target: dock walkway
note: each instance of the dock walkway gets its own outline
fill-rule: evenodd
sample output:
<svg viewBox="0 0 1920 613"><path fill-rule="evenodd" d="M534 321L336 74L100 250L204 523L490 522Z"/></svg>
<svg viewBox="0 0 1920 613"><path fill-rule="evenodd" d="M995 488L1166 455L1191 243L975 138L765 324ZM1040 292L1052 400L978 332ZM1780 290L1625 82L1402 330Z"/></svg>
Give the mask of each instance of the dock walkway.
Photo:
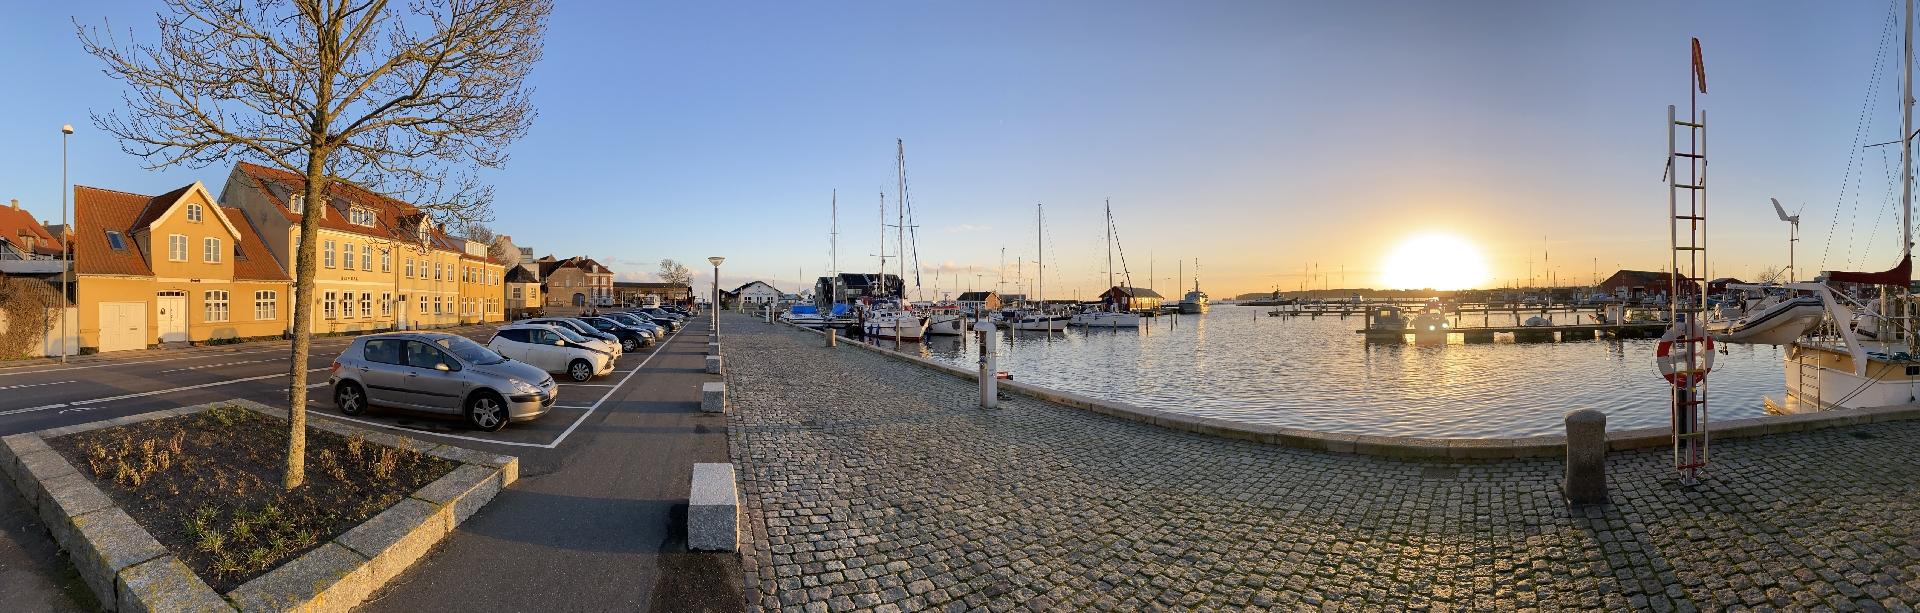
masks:
<svg viewBox="0 0 1920 613"><path fill-rule="evenodd" d="M1920 422L1898 422L1718 443L1705 486L1676 486L1664 451L1616 453L1608 457L1613 505L1569 512L1557 490L1562 465L1557 459L1461 463L1408 461L1280 448L1166 430L1013 395L992 413L975 408L976 384L854 348L826 349L818 337L729 315L722 323L731 396L730 435L745 492L748 579L766 610L1040 610L1377 609L1386 606L1488 610L1711 610L1749 606L1906 610L1920 595Z"/></svg>

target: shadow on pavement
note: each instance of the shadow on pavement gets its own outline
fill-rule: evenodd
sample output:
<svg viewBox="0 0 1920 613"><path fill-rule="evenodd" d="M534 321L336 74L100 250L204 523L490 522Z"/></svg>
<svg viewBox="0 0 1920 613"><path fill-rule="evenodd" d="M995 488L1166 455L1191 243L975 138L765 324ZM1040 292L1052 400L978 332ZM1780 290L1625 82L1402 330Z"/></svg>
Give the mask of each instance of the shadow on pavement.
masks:
<svg viewBox="0 0 1920 613"><path fill-rule="evenodd" d="M676 504L670 511L666 538L660 543L659 572L650 603L651 611L738 611L745 601L740 565L730 562L735 554L719 552L696 552L687 550L685 542L687 504Z"/></svg>

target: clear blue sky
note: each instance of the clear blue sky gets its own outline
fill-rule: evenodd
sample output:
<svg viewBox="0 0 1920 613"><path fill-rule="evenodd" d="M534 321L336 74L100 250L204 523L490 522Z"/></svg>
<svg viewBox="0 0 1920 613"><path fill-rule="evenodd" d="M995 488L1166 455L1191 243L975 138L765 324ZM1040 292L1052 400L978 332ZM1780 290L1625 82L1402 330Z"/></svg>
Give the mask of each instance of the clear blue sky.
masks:
<svg viewBox="0 0 1920 613"><path fill-rule="evenodd" d="M991 285L1002 246L1009 260L1035 257L1034 202L1047 203L1048 295L1092 295L1105 283L1101 201L1111 197L1134 283L1146 286L1150 255L1158 289L1173 287L1176 261L1200 259L1203 285L1215 295L1300 285L1302 264L1318 261L1335 286L1376 285L1380 258L1410 234L1455 233L1479 245L1500 284L1521 277L1546 248L1564 280L1585 282L1593 267L1660 267L1665 257L1664 106L1687 103L1687 37L1703 39L1709 72L1715 273L1738 275L1785 262L1785 226L1773 219L1766 197L1806 207L1800 265L1884 267L1896 248L1897 225L1886 196L1898 149L1869 149L1854 173L1861 195L1841 194L1864 101L1870 125L1862 144L1896 139L1898 120L1890 71L1874 77L1894 4L1884 1L1833 3L1216 2L690 3L560 1L533 82L540 116L506 169L490 176L498 189L494 228L543 253L593 255L630 278L646 278L663 256L696 264L726 254L725 284L759 277L789 288L828 269L829 193L840 190L841 269L871 270L877 244L877 192L893 193L893 139L905 139L924 266L975 270ZM149 172L88 123L86 111L115 109L120 89L76 43L71 20L111 23L150 41L154 6L144 2L14 3L0 31L0 199L17 198L43 218L59 218L59 124L73 122L73 182L153 194L199 179L217 186L231 166Z"/></svg>

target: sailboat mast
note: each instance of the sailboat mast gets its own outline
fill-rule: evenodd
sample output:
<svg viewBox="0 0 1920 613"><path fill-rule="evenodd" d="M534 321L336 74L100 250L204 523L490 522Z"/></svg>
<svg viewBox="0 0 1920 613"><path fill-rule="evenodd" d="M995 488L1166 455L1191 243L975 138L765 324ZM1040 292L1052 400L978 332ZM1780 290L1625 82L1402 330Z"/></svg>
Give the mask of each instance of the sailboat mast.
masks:
<svg viewBox="0 0 1920 613"><path fill-rule="evenodd" d="M1910 266L1912 246L1912 147L1914 94L1913 89L1913 0L1902 0L1905 7L1904 32L1904 50L1902 58L1902 82L1903 86L1901 144L1902 223L1903 239L1901 265ZM1920 340L1909 330L1907 335L1910 353L1920 347ZM1901 312L1903 319L1911 309L1909 302L1902 299Z"/></svg>
<svg viewBox="0 0 1920 613"><path fill-rule="evenodd" d="M830 303L840 303L839 284L839 271L837 263L837 188L832 191L831 208L830 243L830 260L831 268L829 282Z"/></svg>
<svg viewBox="0 0 1920 613"><path fill-rule="evenodd" d="M885 280L885 262L886 258L884 249L885 241L885 208L884 191L879 193L879 219L880 239L879 243L880 249L878 277L877 281L880 289L880 297L884 297L886 293Z"/></svg>
<svg viewBox="0 0 1920 613"><path fill-rule="evenodd" d="M1041 313L1045 314L1044 287L1044 257L1043 234L1044 230L1042 213L1044 204L1036 203L1036 234L1037 266L1036 295L1039 299Z"/></svg>
<svg viewBox="0 0 1920 613"><path fill-rule="evenodd" d="M905 242L905 201L904 178L904 149L903 140L897 138L897 167L899 183L896 194L897 224L897 247L896 251L902 284L902 302L904 303L905 294L904 290Z"/></svg>
<svg viewBox="0 0 1920 613"><path fill-rule="evenodd" d="M1111 212L1110 200L1107 200L1105 204L1107 227L1107 240L1108 246L1107 263L1110 291L1114 288L1113 267L1113 262L1112 258L1113 252L1113 220ZM1114 296L1115 306L1117 306L1119 296L1116 292Z"/></svg>

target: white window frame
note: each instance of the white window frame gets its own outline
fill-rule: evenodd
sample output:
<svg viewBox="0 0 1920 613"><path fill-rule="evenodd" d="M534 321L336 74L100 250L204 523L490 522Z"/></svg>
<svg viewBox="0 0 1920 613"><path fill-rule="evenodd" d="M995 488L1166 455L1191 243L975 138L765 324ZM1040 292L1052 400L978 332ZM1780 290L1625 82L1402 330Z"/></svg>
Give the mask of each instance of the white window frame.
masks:
<svg viewBox="0 0 1920 613"><path fill-rule="evenodd" d="M358 207L353 207L349 212L350 216L349 220L351 224L367 227L372 227L375 222L375 217L373 212L367 209Z"/></svg>
<svg viewBox="0 0 1920 613"><path fill-rule="evenodd" d="M201 223L203 220L203 207L196 203L189 203L186 207L186 220L193 223Z"/></svg>
<svg viewBox="0 0 1920 613"><path fill-rule="evenodd" d="M353 292L343 292L339 298L339 308L342 319L349 319L353 318Z"/></svg>
<svg viewBox="0 0 1920 613"><path fill-rule="evenodd" d="M382 293L380 304L381 316L385 317L393 315L392 314L393 305L391 293Z"/></svg>
<svg viewBox="0 0 1920 613"><path fill-rule="evenodd" d="M415 277L414 259L409 257L405 259L405 271L404 276L410 279Z"/></svg>
<svg viewBox="0 0 1920 613"><path fill-rule="evenodd" d="M354 243L342 243L341 268L347 270L353 270L356 266L356 255Z"/></svg>
<svg viewBox="0 0 1920 613"><path fill-rule="evenodd" d="M229 292L225 290L206 290L203 295L203 301L205 316L205 322L212 323L229 322L230 314Z"/></svg>
<svg viewBox="0 0 1920 613"><path fill-rule="evenodd" d="M332 240L323 240L323 264L325 268L336 268L336 242Z"/></svg>
<svg viewBox="0 0 1920 613"><path fill-rule="evenodd" d="M323 318L327 320L337 319L336 302L337 292L329 290L324 292L323 296Z"/></svg>
<svg viewBox="0 0 1920 613"><path fill-rule="evenodd" d="M203 240L203 263L220 263L222 260L222 240L216 237L205 237Z"/></svg>
<svg viewBox="0 0 1920 613"><path fill-rule="evenodd" d="M422 294L419 298L419 313L422 315L428 314L428 297Z"/></svg>
<svg viewBox="0 0 1920 613"><path fill-rule="evenodd" d="M261 290L255 292L255 319L261 321L269 321L277 319L277 291L271 290Z"/></svg>
<svg viewBox="0 0 1920 613"><path fill-rule="evenodd" d="M382 249L381 254L381 273L388 273L392 272L392 263L391 250L387 249Z"/></svg>
<svg viewBox="0 0 1920 613"><path fill-rule="evenodd" d="M361 318L369 318L373 317L372 299L373 295L369 292L361 292L360 297Z"/></svg>
<svg viewBox="0 0 1920 613"><path fill-rule="evenodd" d="M361 270L371 272L373 269L372 244L368 243L361 246Z"/></svg>
<svg viewBox="0 0 1920 613"><path fill-rule="evenodd" d="M169 244L168 257L169 261L178 262L187 262L187 236L180 234L173 234L168 236L168 246Z"/></svg>

